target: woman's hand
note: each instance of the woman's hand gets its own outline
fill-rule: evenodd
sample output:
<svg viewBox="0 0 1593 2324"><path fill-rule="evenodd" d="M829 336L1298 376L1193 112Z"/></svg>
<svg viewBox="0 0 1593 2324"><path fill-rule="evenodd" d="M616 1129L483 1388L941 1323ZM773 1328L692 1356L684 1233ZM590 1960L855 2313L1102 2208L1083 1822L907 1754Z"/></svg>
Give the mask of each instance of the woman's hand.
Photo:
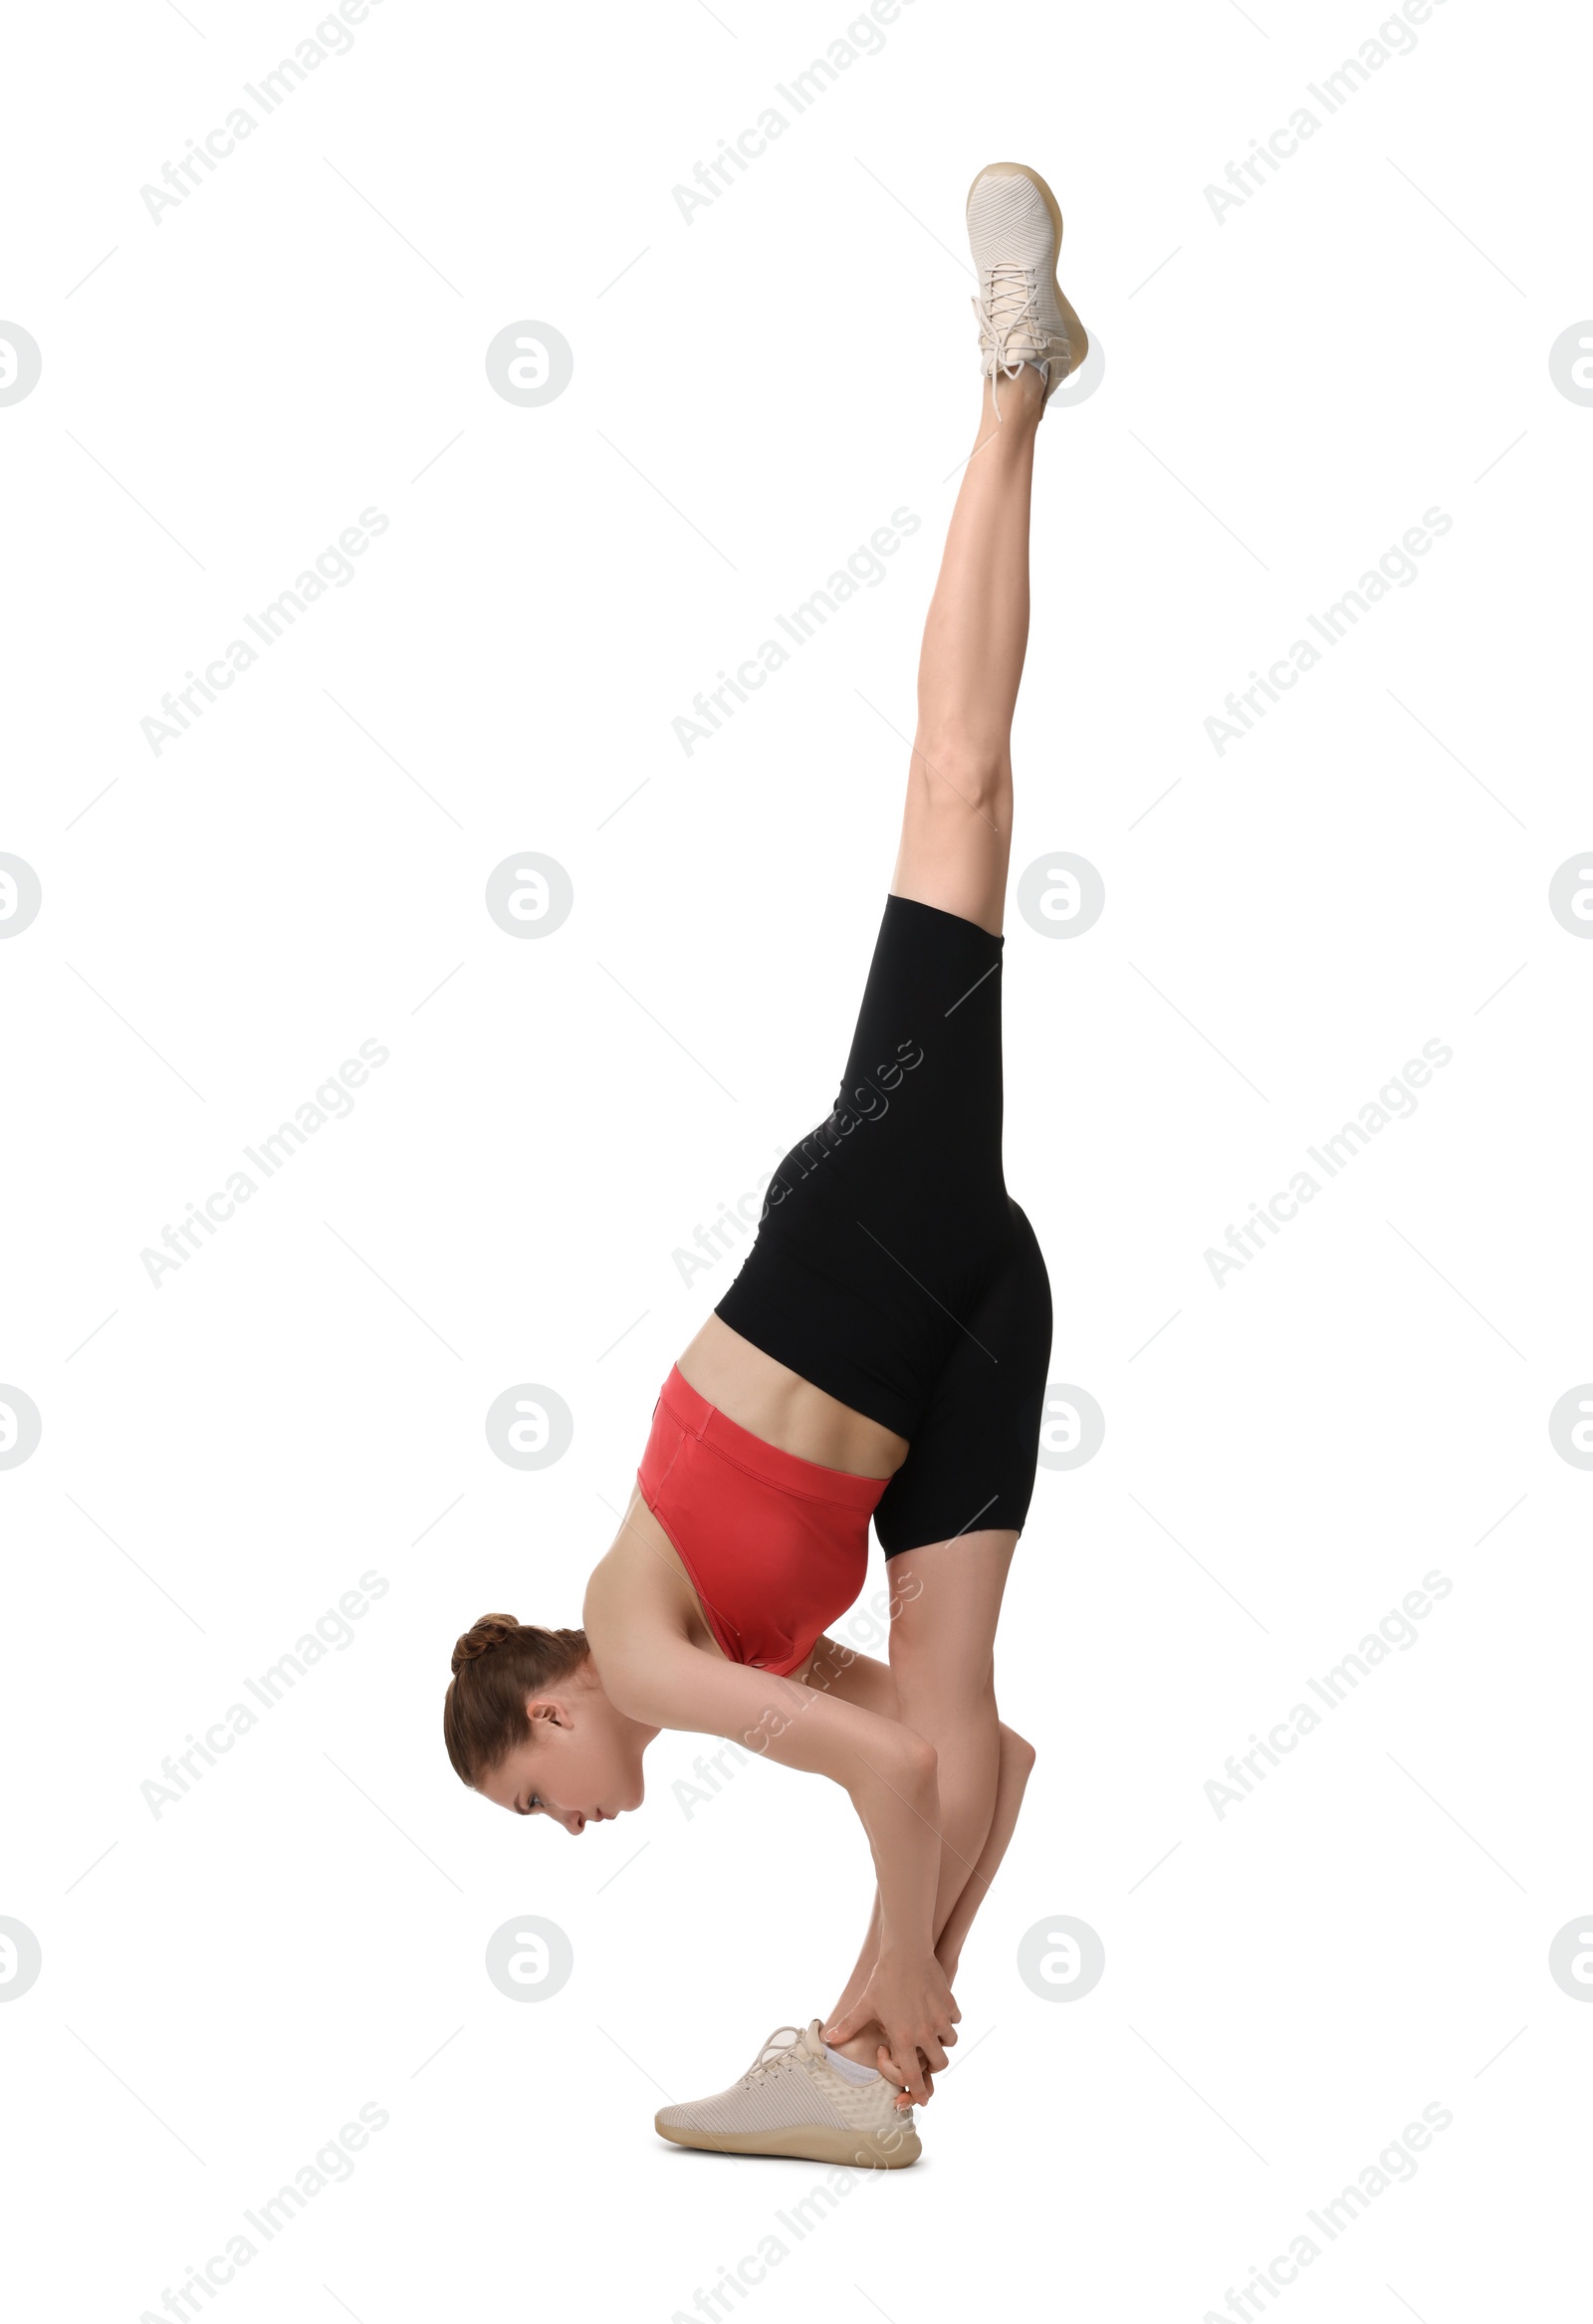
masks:
<svg viewBox="0 0 1593 2324"><path fill-rule="evenodd" d="M932 1953L906 1959L883 1953L855 2004L822 2029L825 2040L837 2046L876 2020L886 2036L877 2053L878 2071L897 2084L909 2103L926 2103L933 2090L928 2075L947 2066L946 2050L955 2044L960 2013L946 1975Z"/></svg>

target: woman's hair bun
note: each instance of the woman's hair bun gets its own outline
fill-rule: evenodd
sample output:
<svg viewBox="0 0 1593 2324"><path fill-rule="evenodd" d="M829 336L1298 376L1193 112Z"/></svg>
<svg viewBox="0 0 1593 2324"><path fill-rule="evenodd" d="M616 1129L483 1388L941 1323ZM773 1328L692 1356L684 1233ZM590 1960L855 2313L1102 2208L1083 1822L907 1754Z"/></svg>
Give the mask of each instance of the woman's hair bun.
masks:
<svg viewBox="0 0 1593 2324"><path fill-rule="evenodd" d="M478 1788L484 1774L499 1766L517 1746L527 1743L529 1699L567 1683L584 1687L597 1683L584 1630L522 1624L509 1612L483 1614L457 1642L452 1654L452 1676L444 1697L444 1736L451 1762L465 1784Z"/></svg>
<svg viewBox="0 0 1593 2324"><path fill-rule="evenodd" d="M481 1617L458 1640L453 1651L451 1669L456 1676L465 1664L479 1660L513 1635L521 1626L513 1615L505 1613L491 1613Z"/></svg>

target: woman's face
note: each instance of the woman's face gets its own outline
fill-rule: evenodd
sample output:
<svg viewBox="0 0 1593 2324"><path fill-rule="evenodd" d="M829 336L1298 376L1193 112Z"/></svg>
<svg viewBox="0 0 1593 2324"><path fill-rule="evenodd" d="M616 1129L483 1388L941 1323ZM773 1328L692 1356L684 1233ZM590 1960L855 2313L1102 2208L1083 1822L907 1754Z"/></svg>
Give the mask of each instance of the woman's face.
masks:
<svg viewBox="0 0 1593 2324"><path fill-rule="evenodd" d="M617 1713L598 1684L566 1683L557 1691L528 1699L526 1737L477 1786L486 1798L514 1812L549 1817L576 1836L590 1823L609 1820L640 1805L644 1795L642 1753L655 1732Z"/></svg>

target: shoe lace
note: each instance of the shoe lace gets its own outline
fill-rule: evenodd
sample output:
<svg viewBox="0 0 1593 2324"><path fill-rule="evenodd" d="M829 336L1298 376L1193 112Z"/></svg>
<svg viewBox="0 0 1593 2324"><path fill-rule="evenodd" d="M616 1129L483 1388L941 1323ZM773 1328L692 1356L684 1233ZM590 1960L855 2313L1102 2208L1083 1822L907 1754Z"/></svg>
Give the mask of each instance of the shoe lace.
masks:
<svg viewBox="0 0 1593 2324"><path fill-rule="evenodd" d="M776 2028L763 2046L759 2056L742 2080L747 2088L794 2057L801 2036L801 2029L793 2024ZM793 2037L788 2043L779 2038L786 2033Z"/></svg>
<svg viewBox="0 0 1593 2324"><path fill-rule="evenodd" d="M1038 289L1036 269L1012 262L996 262L983 270L981 289L972 302L983 332L991 338L990 371L996 417L1000 425L999 378L1003 374L1016 379L1028 357L1012 358L1011 340L1023 334L1036 343L1044 337L1038 315Z"/></svg>

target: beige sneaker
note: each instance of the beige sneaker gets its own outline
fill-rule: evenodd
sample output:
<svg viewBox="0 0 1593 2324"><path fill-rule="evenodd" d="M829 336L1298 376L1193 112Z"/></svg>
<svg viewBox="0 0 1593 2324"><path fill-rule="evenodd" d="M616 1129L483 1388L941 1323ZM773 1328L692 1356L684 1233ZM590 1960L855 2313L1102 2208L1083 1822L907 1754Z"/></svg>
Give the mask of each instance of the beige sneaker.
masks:
<svg viewBox="0 0 1593 2324"><path fill-rule="evenodd" d="M836 2165L889 2169L911 2165L922 2152L911 2109L895 2108L896 2087L876 2074L864 2083L852 2083L836 2072L826 2058L818 2018L802 2030L791 2025L777 2028L748 2072L731 2088L707 2099L660 2109L654 2126L664 2139L687 2147L730 2153L790 2157Z"/></svg>
<svg viewBox="0 0 1593 2324"><path fill-rule="evenodd" d="M973 302L980 329L982 371L992 380L999 418L999 378L1017 376L1024 362L1033 363L1045 376L1045 400L1086 355L1089 340L1078 318L1059 290L1056 269L1064 225L1052 190L1036 172L1022 163L1000 162L986 166L974 180L967 201L967 223L980 289Z"/></svg>

